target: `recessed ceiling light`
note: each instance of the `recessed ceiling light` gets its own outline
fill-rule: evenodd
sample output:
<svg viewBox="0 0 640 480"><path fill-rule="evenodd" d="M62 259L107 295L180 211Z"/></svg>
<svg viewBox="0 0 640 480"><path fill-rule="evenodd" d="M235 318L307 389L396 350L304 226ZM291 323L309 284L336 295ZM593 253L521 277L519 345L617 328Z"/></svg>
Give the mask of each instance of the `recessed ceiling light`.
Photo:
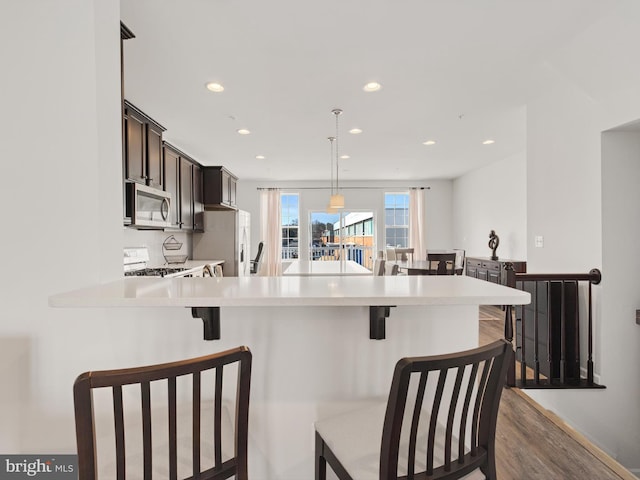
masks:
<svg viewBox="0 0 640 480"><path fill-rule="evenodd" d="M219 83L215 82L210 82L206 84L206 88L211 91L217 93L223 92L224 91L224 87Z"/></svg>
<svg viewBox="0 0 640 480"><path fill-rule="evenodd" d="M263 155L256 155L255 158L260 160L265 159L265 156Z"/></svg>
<svg viewBox="0 0 640 480"><path fill-rule="evenodd" d="M358 134L362 133L362 130L359 128L353 128L348 132L351 134Z"/></svg>
<svg viewBox="0 0 640 480"><path fill-rule="evenodd" d="M351 157L348 155L341 155L340 158L343 159L348 159Z"/></svg>
<svg viewBox="0 0 640 480"><path fill-rule="evenodd" d="M374 92L379 90L382 88L381 84L380 84L376 82L370 82L365 85L364 84L363 90L366 92Z"/></svg>
<svg viewBox="0 0 640 480"><path fill-rule="evenodd" d="M495 141L491 139L486 139L488 140L482 141L483 145L489 145L494 143Z"/></svg>
<svg viewBox="0 0 640 480"><path fill-rule="evenodd" d="M237 130L237 133L241 135L247 135L251 133L248 129L242 128Z"/></svg>
<svg viewBox="0 0 640 480"><path fill-rule="evenodd" d="M436 144L436 141L432 140L428 140L424 142L423 141L423 145L432 145Z"/></svg>

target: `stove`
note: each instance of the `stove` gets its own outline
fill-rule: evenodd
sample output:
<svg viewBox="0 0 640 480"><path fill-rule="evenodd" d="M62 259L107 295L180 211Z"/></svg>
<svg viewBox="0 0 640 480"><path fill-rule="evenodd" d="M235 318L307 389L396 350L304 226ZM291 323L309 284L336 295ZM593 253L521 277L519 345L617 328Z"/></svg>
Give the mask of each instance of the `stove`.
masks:
<svg viewBox="0 0 640 480"><path fill-rule="evenodd" d="M155 268L144 268L136 270L125 271L124 276L156 276L163 277L177 273L187 270L186 268L182 267L159 267Z"/></svg>
<svg viewBox="0 0 640 480"><path fill-rule="evenodd" d="M189 269L179 266L148 267L149 257L149 253L146 247L124 248L124 275L128 277L131 276L154 276L158 277L177 276L181 276L179 273Z"/></svg>

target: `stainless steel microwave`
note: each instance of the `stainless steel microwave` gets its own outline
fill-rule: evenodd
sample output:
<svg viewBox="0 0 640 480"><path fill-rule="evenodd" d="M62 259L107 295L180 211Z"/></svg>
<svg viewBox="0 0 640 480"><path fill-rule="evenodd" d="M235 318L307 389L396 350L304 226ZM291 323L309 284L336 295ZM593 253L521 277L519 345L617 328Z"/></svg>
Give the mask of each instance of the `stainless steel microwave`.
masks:
<svg viewBox="0 0 640 480"><path fill-rule="evenodd" d="M134 182L126 183L126 216L130 218L131 226L139 228L152 229L159 229L171 227L171 221L170 216L172 197L171 193Z"/></svg>

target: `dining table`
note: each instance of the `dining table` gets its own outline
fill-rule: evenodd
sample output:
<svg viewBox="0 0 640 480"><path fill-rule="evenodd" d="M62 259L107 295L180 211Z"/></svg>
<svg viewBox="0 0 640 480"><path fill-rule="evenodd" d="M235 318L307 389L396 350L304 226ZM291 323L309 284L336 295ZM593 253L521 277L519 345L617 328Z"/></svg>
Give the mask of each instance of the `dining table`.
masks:
<svg viewBox="0 0 640 480"><path fill-rule="evenodd" d="M420 260L394 260L387 263L398 265L399 272L409 275L437 275L437 268L436 261ZM432 254L438 255L447 254L456 254L456 250L436 249L431 250L427 250L427 255ZM463 272L461 268L457 268L455 272L456 275L462 275Z"/></svg>
<svg viewBox="0 0 640 480"><path fill-rule="evenodd" d="M397 265L400 272L407 275L428 275L435 274L436 270L430 267L430 262L423 260L409 260L405 261L399 260L388 262L388 263Z"/></svg>

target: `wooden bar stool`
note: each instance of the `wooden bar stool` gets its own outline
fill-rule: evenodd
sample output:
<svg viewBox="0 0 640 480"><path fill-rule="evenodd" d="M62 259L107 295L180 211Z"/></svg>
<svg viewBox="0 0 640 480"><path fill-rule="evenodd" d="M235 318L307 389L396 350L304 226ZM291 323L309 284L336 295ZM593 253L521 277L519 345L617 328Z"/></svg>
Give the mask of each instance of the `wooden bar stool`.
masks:
<svg viewBox="0 0 640 480"><path fill-rule="evenodd" d="M387 402L316 422L316 447L315 480L325 480L327 462L340 480L455 479L496 479L495 454L495 437L498 408L510 358L513 353L511 345L503 339L479 348L452 354L401 359L396 365Z"/></svg>
<svg viewBox="0 0 640 480"><path fill-rule="evenodd" d="M234 475L237 480L247 480L248 411L252 354L247 346L193 359L136 368L82 373L74 382L74 398L79 480L95 480L98 476L98 465L103 478L122 480L128 478L166 478L172 480L190 478L225 479ZM110 409L95 411L94 402L95 396L113 405ZM96 418L103 418L110 410L112 418L110 428L96 422ZM230 382L224 382L223 371L237 371L237 377ZM230 415L224 397L235 396L232 409L236 411ZM222 434L226 426L233 432L226 436ZM212 427L202 428L211 419Z"/></svg>

